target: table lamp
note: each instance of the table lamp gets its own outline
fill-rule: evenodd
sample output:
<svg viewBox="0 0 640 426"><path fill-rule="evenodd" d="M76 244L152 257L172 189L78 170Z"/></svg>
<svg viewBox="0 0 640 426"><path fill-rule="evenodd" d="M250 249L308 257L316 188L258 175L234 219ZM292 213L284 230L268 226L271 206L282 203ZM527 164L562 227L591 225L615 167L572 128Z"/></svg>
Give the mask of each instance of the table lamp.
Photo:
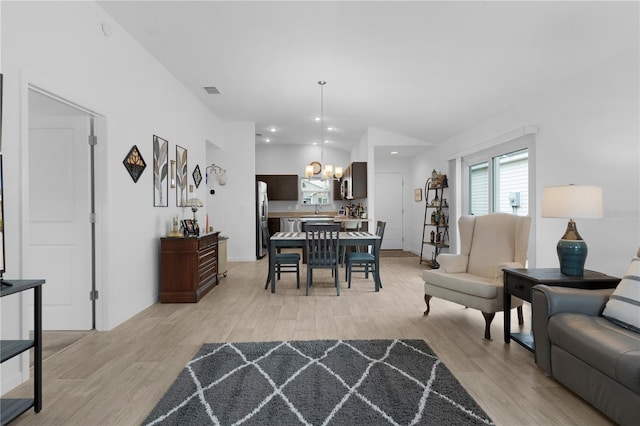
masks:
<svg viewBox="0 0 640 426"><path fill-rule="evenodd" d="M199 207L203 207L203 203L200 199L196 198L191 198L187 200L186 206L190 206L193 213L193 223L197 222L196 215L196 213Z"/></svg>
<svg viewBox="0 0 640 426"><path fill-rule="evenodd" d="M557 244L557 252L559 260L561 273L574 276L582 276L584 272L584 266L588 252L586 243L579 235L574 218L594 219L603 218L603 207L602 188L596 186L582 185L544 186L542 204L542 217L555 218L569 218L567 229Z"/></svg>

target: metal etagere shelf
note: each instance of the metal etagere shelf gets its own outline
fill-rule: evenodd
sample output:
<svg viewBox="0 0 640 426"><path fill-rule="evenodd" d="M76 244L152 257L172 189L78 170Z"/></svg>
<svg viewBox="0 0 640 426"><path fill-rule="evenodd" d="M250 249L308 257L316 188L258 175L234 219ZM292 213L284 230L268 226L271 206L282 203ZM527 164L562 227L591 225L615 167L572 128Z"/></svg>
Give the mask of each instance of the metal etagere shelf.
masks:
<svg viewBox="0 0 640 426"><path fill-rule="evenodd" d="M448 187L448 183L446 175L435 174L428 178L425 184L424 190L425 198L425 211L423 225L422 244L420 258L420 264L425 260L434 270L439 267L436 258L442 249L449 247L449 222L448 203L446 197L444 199L445 191ZM433 247L430 260L424 259L423 255L425 245Z"/></svg>

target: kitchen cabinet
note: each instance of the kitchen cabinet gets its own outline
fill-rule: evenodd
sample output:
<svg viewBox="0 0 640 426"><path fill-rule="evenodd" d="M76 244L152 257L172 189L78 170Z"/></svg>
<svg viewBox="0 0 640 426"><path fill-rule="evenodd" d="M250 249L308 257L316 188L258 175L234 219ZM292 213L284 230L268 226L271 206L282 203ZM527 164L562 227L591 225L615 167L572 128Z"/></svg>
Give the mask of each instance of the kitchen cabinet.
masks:
<svg viewBox="0 0 640 426"><path fill-rule="evenodd" d="M299 195L299 190L298 186L299 180L298 175L278 174L271 174L267 175L256 175L256 181L264 181L267 185L267 195L270 201L298 201Z"/></svg>
<svg viewBox="0 0 640 426"><path fill-rule="evenodd" d="M334 180L333 183L333 200L335 201L339 201L343 199L341 190L342 180Z"/></svg>
<svg viewBox="0 0 640 426"><path fill-rule="evenodd" d="M281 228L280 222L280 218L275 217L273 218L268 218L268 225L269 235L273 235L276 232L280 232Z"/></svg>
<svg viewBox="0 0 640 426"><path fill-rule="evenodd" d="M341 191L343 199L360 199L367 198L367 162L352 162L344 171L342 183L341 185L342 191Z"/></svg>
<svg viewBox="0 0 640 426"><path fill-rule="evenodd" d="M161 268L160 299L161 303L196 303L218 283L218 232L197 237L165 237L161 238Z"/></svg>

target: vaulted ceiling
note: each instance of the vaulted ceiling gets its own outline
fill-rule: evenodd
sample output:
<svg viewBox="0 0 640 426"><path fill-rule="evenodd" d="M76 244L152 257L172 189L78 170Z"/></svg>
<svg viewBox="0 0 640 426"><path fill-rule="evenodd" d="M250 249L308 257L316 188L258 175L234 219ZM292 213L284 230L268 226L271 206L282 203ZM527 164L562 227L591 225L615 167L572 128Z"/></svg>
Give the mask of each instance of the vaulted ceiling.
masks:
<svg viewBox="0 0 640 426"><path fill-rule="evenodd" d="M630 49L638 35L637 7L627 2L440 2L430 1L398 2L321 2L115 1L98 3L129 33L221 119L256 121L256 145L270 138L272 144L309 144L320 141L319 124L313 119L320 114L320 80L327 81L324 91L324 124L335 129L324 133L330 146L349 151L369 126L413 138L416 145L438 143L450 136L504 110L544 86ZM221 94L209 95L204 86L215 86Z"/></svg>

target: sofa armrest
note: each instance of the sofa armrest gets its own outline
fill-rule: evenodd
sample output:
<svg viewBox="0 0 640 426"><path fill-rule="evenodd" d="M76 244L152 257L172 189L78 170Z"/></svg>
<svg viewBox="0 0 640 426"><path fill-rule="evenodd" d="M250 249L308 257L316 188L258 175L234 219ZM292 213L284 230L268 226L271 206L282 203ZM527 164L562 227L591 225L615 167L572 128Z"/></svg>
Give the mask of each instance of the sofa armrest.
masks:
<svg viewBox="0 0 640 426"><path fill-rule="evenodd" d="M558 313L567 312L596 316L601 313L610 295L615 289L591 290L579 289L541 285L535 285L532 290L532 328L534 339L536 364L548 374L552 375L550 356L551 344L548 334L548 324L550 317Z"/></svg>
<svg viewBox="0 0 640 426"><path fill-rule="evenodd" d="M448 254L439 254L437 257L437 261L439 264L441 270L447 273L461 273L466 272L468 263L468 255L454 254Z"/></svg>

